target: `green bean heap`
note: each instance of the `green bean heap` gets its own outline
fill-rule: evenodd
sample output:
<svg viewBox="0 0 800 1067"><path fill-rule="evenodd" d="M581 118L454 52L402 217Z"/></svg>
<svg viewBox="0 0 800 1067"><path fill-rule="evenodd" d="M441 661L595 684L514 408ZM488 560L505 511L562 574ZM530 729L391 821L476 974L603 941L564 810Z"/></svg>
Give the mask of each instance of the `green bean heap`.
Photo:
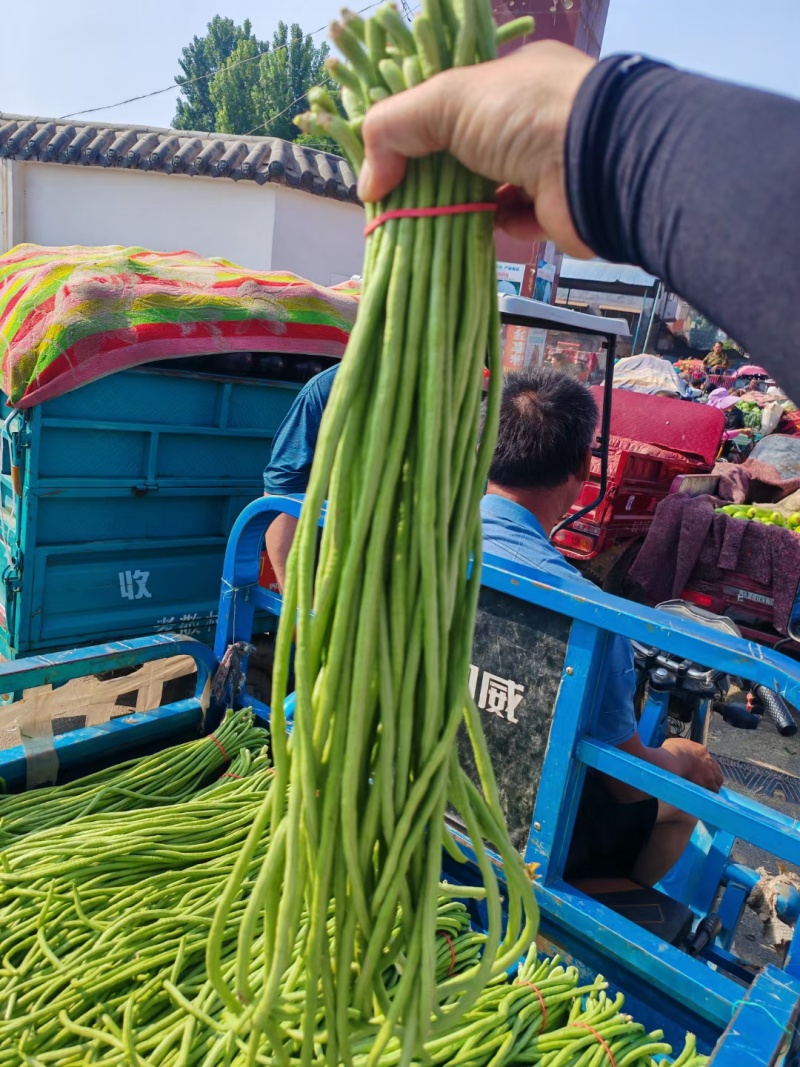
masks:
<svg viewBox="0 0 800 1067"><path fill-rule="evenodd" d="M88 816L68 826L35 833L5 851L0 889L0 1067L102 1065L185 1067L248 1063L248 1043L225 1025L223 1005L204 961L218 896L237 861L247 828L273 779L266 756L244 749L219 779L188 800L168 807ZM577 970L556 959L539 961L533 948L512 977L503 974L489 982L457 1027L425 1042L425 1063L442 1067L501 1067L513 1064L572 1067L603 1063L598 1054L606 1047L619 1067L653 1067L653 1057L671 1051L660 1032L649 1033L622 1012L622 998L608 999L602 977L581 986ZM436 902L435 977L440 983L471 968L484 950L486 937L471 930L468 911L462 902L443 896ZM283 988L285 1026L294 1046L286 1063L298 1067L307 984L299 940ZM244 898L233 908L220 941L219 964L222 977L231 980L236 968L237 933L245 908ZM375 1024L353 1020L351 1038L354 1066L366 1067L374 1040ZM253 889L270 842L265 833L251 857L241 883L247 895ZM380 1067L396 1067L403 1055L399 1036L392 1037L381 1056ZM676 1065L701 1067L691 1034ZM315 1067L324 1067L327 1035L322 1027L315 1033ZM398 986L397 968L389 962L384 973L390 1000ZM257 990L265 977L258 957L248 977ZM261 1048L254 1062L273 1066L280 1061ZM331 913L325 935L332 940L336 925ZM258 952L265 950L263 930L258 937ZM402 919L392 931L393 939L401 935Z"/></svg>
<svg viewBox="0 0 800 1067"><path fill-rule="evenodd" d="M229 1025L216 985L236 980L238 934L270 845L269 831L260 835L241 875L242 892L221 928L216 923L217 901L238 864L249 829L274 781L265 751L254 747L264 736L250 726L250 741L215 780L199 779L195 792L179 801L164 793L160 803L144 790L141 808L88 814L17 839L0 854L0 1067L103 1065L173 1067L286 1063L300 1067L308 980L302 932L309 922L305 911L282 988L282 1018L292 1050L281 1059L264 1044L256 1050ZM599 1067L605 1046L620 1067L653 1067L653 1057L669 1051L660 1032L648 1034L621 1011L623 998L608 999L602 977L581 986L576 968L562 966L558 958L540 961L532 948L512 979L501 973L486 985L458 1025L429 1038L415 1063L456 1067L508 1067L517 1063L548 1067ZM446 885L437 901L432 949L437 984L468 973L485 952L486 936L471 929L468 910ZM354 1067L367 1067L380 1021L352 1019L350 1039ZM263 988L266 930L259 928L249 979L255 992ZM165 778L182 767L194 743L165 750L158 755ZM380 962L389 1002L398 994L401 976L389 951ZM402 1060L402 1035L393 1035L379 1058L380 1067L395 1067ZM314 1036L314 1067L326 1065L329 1036L320 1021ZM681 1067L701 1067L692 1035L676 1062ZM331 907L325 926L325 939L332 946L337 924ZM403 938L402 915L390 931L389 946ZM251 716L236 712L226 722L246 726ZM211 970L206 961L209 937L216 939ZM10 797L9 813L27 797ZM130 779L131 763L120 770L120 780ZM216 735L230 741L230 730Z"/></svg>
<svg viewBox="0 0 800 1067"><path fill-rule="evenodd" d="M204 783L211 780L222 766L244 749L259 750L265 745L266 733L255 724L250 710L228 713L214 735L201 738L171 748L168 761L161 752L132 760L63 784L0 797L0 848L28 834L51 827L63 825L79 817L93 813L130 810L176 803L189 797Z"/></svg>
<svg viewBox="0 0 800 1067"><path fill-rule="evenodd" d="M401 1066L409 1063L425 1043L453 1030L487 984L523 954L536 934L538 915L528 873L508 837L476 710L466 689L482 556L479 505L496 437L501 378L492 215L485 212L389 220L368 237L359 314L321 426L306 501L289 562L272 697L275 787L266 798L243 856L242 870L261 834L270 829L269 850L240 931L237 980L218 987L237 1033L250 1036L254 1051L265 1037L279 1063L290 1053L283 988L298 940L307 971L301 1063L313 1063L320 1017L327 1032L326 1062L351 1064L353 1026L377 1021L369 1063L374 1066L393 1037L402 1040ZM324 129L339 142L356 169L361 159L359 120L371 103L454 65L473 64L496 56L497 36L487 0L428 0L410 29L391 4L366 21L350 13L332 27L332 37L348 62L332 64L350 119L343 119L325 90L314 90L309 128ZM437 982L435 925L443 845L456 851L444 829L446 806L457 810L471 837L485 886L488 927L486 951L466 972ZM368 220L387 210L485 202L494 198L491 186L444 154L411 163L404 182L385 202L366 209ZM463 773L456 756L455 735L465 720L475 753L480 789ZM287 742L282 712L294 626L296 634L294 733ZM255 932L264 922L266 980L257 992L248 979L255 962ZM492 371L484 430L480 442L478 427L486 351ZM505 864L507 924L487 842ZM241 892L235 877L220 905L220 926ZM388 998L386 962L395 962L398 980ZM326 498L327 514L318 558L318 516ZM330 945L325 932L330 914L336 927ZM531 20L519 20L515 32L530 32Z"/></svg>
<svg viewBox="0 0 800 1067"><path fill-rule="evenodd" d="M184 801L131 811L94 814L28 836L0 852L0 1065L110 1063L187 1065L189 1049L217 1045L219 1024L204 1028L205 1008L220 1010L205 970L206 942L219 895L232 871L259 804L273 777L266 754L243 748L219 778ZM241 906L232 913L220 966L225 970L234 947ZM265 836L244 881L252 886L269 840ZM173 752L160 753L165 769L172 765Z"/></svg>

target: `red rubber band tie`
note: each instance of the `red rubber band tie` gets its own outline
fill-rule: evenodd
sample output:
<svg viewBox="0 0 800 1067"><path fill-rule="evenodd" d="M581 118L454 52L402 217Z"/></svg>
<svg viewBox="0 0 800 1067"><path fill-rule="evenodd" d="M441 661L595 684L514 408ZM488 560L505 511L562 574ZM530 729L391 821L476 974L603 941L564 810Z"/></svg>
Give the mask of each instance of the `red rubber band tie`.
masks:
<svg viewBox="0 0 800 1067"><path fill-rule="evenodd" d="M229 758L223 746L213 733L208 736L216 744L226 761L229 761Z"/></svg>
<svg viewBox="0 0 800 1067"><path fill-rule="evenodd" d="M226 772L221 775L221 777L226 777L241 780L241 776L230 772Z"/></svg>
<svg viewBox="0 0 800 1067"><path fill-rule="evenodd" d="M518 980L516 984L531 988L536 994L540 1003L542 1014L542 1032L546 1029L547 1012L546 1005L544 998L537 986L531 982Z"/></svg>
<svg viewBox="0 0 800 1067"><path fill-rule="evenodd" d="M611 1067L617 1067L611 1050L599 1032L588 1024L581 1022L576 1022L569 1025L576 1028L583 1028L590 1032L597 1040L607 1055Z"/></svg>
<svg viewBox="0 0 800 1067"><path fill-rule="evenodd" d="M487 212L495 212L498 206L493 202L477 202L473 203L424 208L395 209L385 212L368 223L364 230L364 237L368 236L376 229L388 221L395 219L439 217L466 213Z"/></svg>
<svg viewBox="0 0 800 1067"><path fill-rule="evenodd" d="M449 945L451 960L450 967L448 971L448 977L452 976L454 970L456 965L456 955L452 939L449 934L444 931L438 931L438 935L444 938Z"/></svg>

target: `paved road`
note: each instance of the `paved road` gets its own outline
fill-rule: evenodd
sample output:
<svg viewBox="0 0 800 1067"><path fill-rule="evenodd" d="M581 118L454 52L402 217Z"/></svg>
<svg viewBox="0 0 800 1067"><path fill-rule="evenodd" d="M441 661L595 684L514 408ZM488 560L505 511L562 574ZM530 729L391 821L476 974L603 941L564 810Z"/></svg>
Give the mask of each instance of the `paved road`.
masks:
<svg viewBox="0 0 800 1067"><path fill-rule="evenodd" d="M731 788L800 820L800 804L776 788L771 796L763 791L771 788L769 768L800 777L800 733L791 738L782 738L766 716L757 731L739 730L726 725L720 716L714 715L709 737L709 749L714 753L743 762L765 772L759 781L754 781L755 789L730 780L726 783ZM762 924L755 914L746 908L733 949L743 958L759 966L769 963L781 963L780 958L765 942ZM778 873L774 858L744 841L738 841L734 851L735 858L753 868L764 867L771 873Z"/></svg>

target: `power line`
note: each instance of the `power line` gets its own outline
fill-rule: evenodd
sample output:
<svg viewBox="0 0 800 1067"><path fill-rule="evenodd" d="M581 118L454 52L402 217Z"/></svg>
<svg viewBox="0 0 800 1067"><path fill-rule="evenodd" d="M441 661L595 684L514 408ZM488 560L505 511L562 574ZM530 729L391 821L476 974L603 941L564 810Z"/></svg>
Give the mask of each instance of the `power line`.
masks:
<svg viewBox="0 0 800 1067"><path fill-rule="evenodd" d="M176 90L182 90L185 86L214 77L218 71L212 72L187 79L180 83L174 82L166 87L126 99L112 104L76 111L60 116L59 121L73 117L109 110ZM259 54L242 59L228 65L225 69L230 70L255 60L260 60L263 55L268 53ZM361 9L356 14L361 14L379 5L384 0L375 0ZM306 37L313 37L327 29L327 24L306 35ZM285 50L289 47L288 43L272 51L273 55ZM292 104L283 113L290 108Z"/></svg>

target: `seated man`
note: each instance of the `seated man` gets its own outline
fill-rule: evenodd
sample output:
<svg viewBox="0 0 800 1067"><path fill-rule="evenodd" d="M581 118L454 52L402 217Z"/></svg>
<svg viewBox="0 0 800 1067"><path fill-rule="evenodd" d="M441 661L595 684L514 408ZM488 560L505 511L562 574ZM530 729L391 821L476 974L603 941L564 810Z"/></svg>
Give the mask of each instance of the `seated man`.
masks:
<svg viewBox="0 0 800 1067"><path fill-rule="evenodd" d="M307 488L322 415L330 395L338 364L310 379L301 389L274 437L270 462L264 473L265 496L304 494ZM266 533L266 547L279 587L283 591L285 582L286 562L298 521L283 513L271 523Z"/></svg>
<svg viewBox="0 0 800 1067"><path fill-rule="evenodd" d="M577 381L546 366L506 377L501 405L499 433L486 494L481 503L484 552L557 576L568 575L590 584L551 544L548 534L574 504L589 473L599 411L589 390ZM629 877L651 885L670 869L684 849L696 821L692 817L618 781L589 770L587 776L567 865L567 877ZM681 738L668 738L660 748L646 748L639 737L633 704L636 681L632 648L627 639L612 635L603 696L590 731L593 737L716 792L723 782L721 770L703 746Z"/></svg>

